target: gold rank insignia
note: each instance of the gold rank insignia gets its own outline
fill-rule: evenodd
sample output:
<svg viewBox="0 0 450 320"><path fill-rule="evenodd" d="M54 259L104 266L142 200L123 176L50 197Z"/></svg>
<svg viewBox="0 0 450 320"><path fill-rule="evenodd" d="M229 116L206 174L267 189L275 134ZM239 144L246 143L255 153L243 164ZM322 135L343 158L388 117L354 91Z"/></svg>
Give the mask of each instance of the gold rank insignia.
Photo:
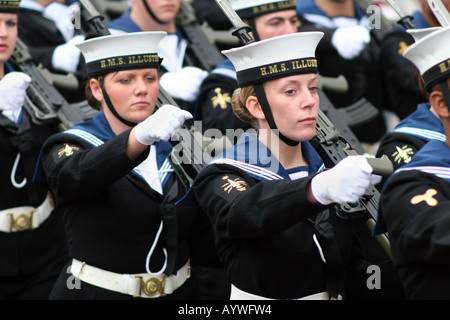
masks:
<svg viewBox="0 0 450 320"><path fill-rule="evenodd" d="M396 153L395 151L392 155L393 158L394 156L394 161L399 164L403 160L404 163L406 164L410 162L411 160L411 158L414 154L413 149L407 145L406 145L401 148L397 146L396 147Z"/></svg>
<svg viewBox="0 0 450 320"><path fill-rule="evenodd" d="M438 192L434 189L429 189L424 193L426 194L418 195L414 196L411 200L411 204L415 205L420 203L424 201L426 202L428 206L435 206L439 203L438 202L434 197Z"/></svg>
<svg viewBox="0 0 450 320"><path fill-rule="evenodd" d="M230 104L231 102L231 98L229 94L229 93L222 94L221 89L221 88L217 87L214 91L216 94L216 96L211 99L212 105L213 103L213 108L215 108L219 105L221 109L226 109L229 102Z"/></svg>
<svg viewBox="0 0 450 320"><path fill-rule="evenodd" d="M228 182L220 186L224 189L222 190L228 193L228 194L234 189L240 192L245 191L247 183L239 178L236 178L232 180L227 174L226 176L222 177L222 180L226 180Z"/></svg>
<svg viewBox="0 0 450 320"><path fill-rule="evenodd" d="M409 46L405 43L407 42L403 42L403 41L399 43L399 48L398 53L399 55L403 55L403 53L407 50Z"/></svg>
<svg viewBox="0 0 450 320"><path fill-rule="evenodd" d="M61 148L58 152L58 157L61 158L64 154L67 158L68 157L74 154L74 151L78 151L79 149L79 147L69 145L68 143L65 143L63 148Z"/></svg>

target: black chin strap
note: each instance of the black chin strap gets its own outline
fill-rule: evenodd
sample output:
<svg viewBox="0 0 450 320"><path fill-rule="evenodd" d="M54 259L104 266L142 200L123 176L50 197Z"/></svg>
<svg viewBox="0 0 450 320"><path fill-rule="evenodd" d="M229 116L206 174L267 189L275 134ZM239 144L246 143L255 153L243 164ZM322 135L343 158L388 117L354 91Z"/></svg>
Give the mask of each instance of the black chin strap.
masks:
<svg viewBox="0 0 450 320"><path fill-rule="evenodd" d="M111 112L112 112L114 116L118 119L124 124L130 127L133 127L138 124L125 119L120 116L115 109L106 91L102 82L101 81L100 85L106 104Z"/></svg>
<svg viewBox="0 0 450 320"><path fill-rule="evenodd" d="M274 120L273 116L271 112L270 107L265 94L264 89L262 84L254 84L254 89L257 97L262 109L266 119L272 131L278 131L279 137L283 142L290 146L297 146L299 143L299 141L295 141L288 138L283 135L277 127Z"/></svg>
<svg viewBox="0 0 450 320"><path fill-rule="evenodd" d="M444 99L446 103L447 107L449 110L450 112L450 91L447 79L440 83L440 87L443 94Z"/></svg>
<svg viewBox="0 0 450 320"><path fill-rule="evenodd" d="M248 23L252 30L253 37L255 41L260 41L259 35L258 35L256 27L255 20L254 18L249 18L248 21Z"/></svg>
<svg viewBox="0 0 450 320"><path fill-rule="evenodd" d="M146 0L142 0L147 11L150 15L157 23L162 24L168 24L171 22L169 21L165 22L157 18L156 16L150 8Z"/></svg>

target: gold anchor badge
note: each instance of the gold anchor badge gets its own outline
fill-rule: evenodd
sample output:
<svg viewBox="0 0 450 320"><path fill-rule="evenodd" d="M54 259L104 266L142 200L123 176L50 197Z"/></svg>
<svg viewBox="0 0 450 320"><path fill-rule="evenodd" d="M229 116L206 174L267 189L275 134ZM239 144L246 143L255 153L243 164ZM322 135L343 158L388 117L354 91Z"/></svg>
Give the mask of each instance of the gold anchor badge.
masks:
<svg viewBox="0 0 450 320"><path fill-rule="evenodd" d="M423 201L424 201L430 206L436 206L438 203L438 201L432 197L437 194L437 191L434 189L429 189L424 193L426 194L414 196L411 200L411 204L413 204L413 205L421 203Z"/></svg>
<svg viewBox="0 0 450 320"><path fill-rule="evenodd" d="M222 176L222 180L227 180L227 183L223 184L221 187L225 189L223 190L229 194L235 187L236 190L241 192L246 190L246 182L242 180L239 179L241 178L237 178L233 180L231 180L227 175L223 177Z"/></svg>
<svg viewBox="0 0 450 320"><path fill-rule="evenodd" d="M412 148L406 145L401 148L400 149L397 145L396 148L396 152L392 154L396 163L400 163L402 159L404 163L408 163L411 161L411 157L415 154L414 153Z"/></svg>
<svg viewBox="0 0 450 320"><path fill-rule="evenodd" d="M399 43L399 48L398 53L399 55L403 55L403 53L410 47L405 43L407 42L403 42L403 41Z"/></svg>
<svg viewBox="0 0 450 320"><path fill-rule="evenodd" d="M211 99L213 106L213 108L215 108L219 105L221 109L226 109L228 103L231 103L231 99L229 95L229 93L222 94L221 92L221 88L217 88L214 90L217 95Z"/></svg>
<svg viewBox="0 0 450 320"><path fill-rule="evenodd" d="M79 148L75 146L71 146L67 143L65 143L63 148L61 148L58 152L58 157L60 158L64 155L67 157L73 155L74 151L78 151L79 149Z"/></svg>

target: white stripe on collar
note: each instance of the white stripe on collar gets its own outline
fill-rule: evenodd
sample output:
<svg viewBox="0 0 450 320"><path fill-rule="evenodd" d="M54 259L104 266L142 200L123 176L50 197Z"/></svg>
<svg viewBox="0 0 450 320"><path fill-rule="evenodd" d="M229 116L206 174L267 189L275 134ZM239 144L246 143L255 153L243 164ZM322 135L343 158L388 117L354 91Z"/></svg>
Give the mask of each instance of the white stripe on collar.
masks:
<svg viewBox="0 0 450 320"><path fill-rule="evenodd" d="M283 177L264 168L254 165L243 162L230 159L222 158L220 159L216 159L210 162L209 164L226 164L234 166L247 172L251 174L259 177L265 180L277 180L284 179Z"/></svg>
<svg viewBox="0 0 450 320"><path fill-rule="evenodd" d="M218 74L229 77L230 78L237 80L236 71L225 68L217 68L212 71L211 70L211 74Z"/></svg>
<svg viewBox="0 0 450 320"><path fill-rule="evenodd" d="M103 144L104 142L90 133L79 129L69 129L63 132L64 133L71 134L76 136L90 143L94 146L97 147ZM167 158L164 162L159 170L157 170L160 177L161 182L164 182L169 172L173 172L174 170L171 165L169 159ZM136 169L131 170L140 176L145 179L141 172L141 171L136 168Z"/></svg>
<svg viewBox="0 0 450 320"><path fill-rule="evenodd" d="M69 129L65 131L62 133L66 133L74 135L79 137L97 147L98 146L102 145L104 142L96 137L92 134L83 130L77 129Z"/></svg>
<svg viewBox="0 0 450 320"><path fill-rule="evenodd" d="M395 171L395 173L406 171L416 170L437 176L443 179L450 180L450 168L435 166L416 166L418 167L414 167L400 168Z"/></svg>
<svg viewBox="0 0 450 320"><path fill-rule="evenodd" d="M429 140L438 140L443 142L447 141L446 140L445 134L440 133L435 131L410 127L403 127L399 128L395 128L392 132L403 133L419 136Z"/></svg>

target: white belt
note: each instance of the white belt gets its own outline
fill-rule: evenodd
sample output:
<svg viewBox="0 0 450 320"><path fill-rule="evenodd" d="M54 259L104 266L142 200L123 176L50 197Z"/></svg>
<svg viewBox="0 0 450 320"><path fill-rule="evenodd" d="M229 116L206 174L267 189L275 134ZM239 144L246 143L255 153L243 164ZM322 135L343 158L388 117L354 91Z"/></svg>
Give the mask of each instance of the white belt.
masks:
<svg viewBox="0 0 450 320"><path fill-rule="evenodd" d="M233 285L231 285L231 291L230 300L277 300L260 296L256 295L243 291L239 289ZM291 299L294 300L329 300L329 296L327 292L322 292L296 299Z"/></svg>
<svg viewBox="0 0 450 320"><path fill-rule="evenodd" d="M95 286L135 297L148 298L155 298L173 293L178 288L190 277L190 265L189 260L184 266L178 270L176 275L169 276L163 275L152 276L146 273L140 274L120 274L100 269L86 264L75 259L72 260L71 273L80 280Z"/></svg>
<svg viewBox="0 0 450 320"><path fill-rule="evenodd" d="M24 206L7 209L0 211L0 231L7 233L18 231L31 230L36 228L44 222L50 215L54 208L53 200L49 193L46 198L42 204L37 208L29 206Z"/></svg>

